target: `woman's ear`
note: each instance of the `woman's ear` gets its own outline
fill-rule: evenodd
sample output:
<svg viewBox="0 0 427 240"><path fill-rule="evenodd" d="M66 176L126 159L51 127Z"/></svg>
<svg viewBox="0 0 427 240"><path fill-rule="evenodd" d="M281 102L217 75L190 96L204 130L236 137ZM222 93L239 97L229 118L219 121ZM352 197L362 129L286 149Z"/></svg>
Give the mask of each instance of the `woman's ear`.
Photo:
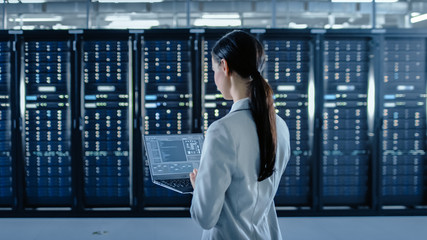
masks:
<svg viewBox="0 0 427 240"><path fill-rule="evenodd" d="M226 60L225 59L221 59L221 63L220 65L221 69L227 77L230 75L228 64Z"/></svg>

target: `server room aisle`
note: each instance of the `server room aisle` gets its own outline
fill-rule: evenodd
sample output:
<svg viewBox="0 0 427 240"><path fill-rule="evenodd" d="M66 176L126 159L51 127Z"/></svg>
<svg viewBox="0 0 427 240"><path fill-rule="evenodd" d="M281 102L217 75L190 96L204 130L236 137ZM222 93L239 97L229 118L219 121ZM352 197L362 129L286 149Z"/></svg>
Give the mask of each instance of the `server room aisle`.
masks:
<svg viewBox="0 0 427 240"><path fill-rule="evenodd" d="M70 240L117 240L140 240L144 239L151 240L196 240L201 238L201 230L188 218L32 218L19 219L15 218L1 218L0 223L0 240L47 240L51 239ZM285 240L402 240L427 240L427 217L422 217L304 217L280 218L281 229Z"/></svg>

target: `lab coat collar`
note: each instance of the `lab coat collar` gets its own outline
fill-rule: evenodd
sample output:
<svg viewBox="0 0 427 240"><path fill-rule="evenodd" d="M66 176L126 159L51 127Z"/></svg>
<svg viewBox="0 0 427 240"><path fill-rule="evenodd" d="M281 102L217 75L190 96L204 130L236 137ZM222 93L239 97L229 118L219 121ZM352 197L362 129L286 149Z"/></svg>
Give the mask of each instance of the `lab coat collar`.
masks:
<svg viewBox="0 0 427 240"><path fill-rule="evenodd" d="M242 110L249 110L250 108L250 102L249 98L245 98L241 99L236 102L234 102L231 108L230 112L232 112Z"/></svg>

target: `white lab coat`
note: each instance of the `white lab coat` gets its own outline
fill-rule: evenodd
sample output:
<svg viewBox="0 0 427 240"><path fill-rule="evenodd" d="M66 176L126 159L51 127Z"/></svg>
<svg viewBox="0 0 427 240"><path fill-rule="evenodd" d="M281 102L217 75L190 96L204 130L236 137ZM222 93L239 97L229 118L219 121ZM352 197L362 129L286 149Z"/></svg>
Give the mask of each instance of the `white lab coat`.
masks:
<svg viewBox="0 0 427 240"><path fill-rule="evenodd" d="M204 229L202 239L282 239L273 200L279 185L281 177L289 160L290 152L289 130L283 119L276 115L277 141L277 147L275 169L273 175L261 182L257 182L260 166L260 155L256 127L249 106L250 100L246 98L234 103L229 114L212 124L207 131L203 149L190 211L192 218Z"/></svg>

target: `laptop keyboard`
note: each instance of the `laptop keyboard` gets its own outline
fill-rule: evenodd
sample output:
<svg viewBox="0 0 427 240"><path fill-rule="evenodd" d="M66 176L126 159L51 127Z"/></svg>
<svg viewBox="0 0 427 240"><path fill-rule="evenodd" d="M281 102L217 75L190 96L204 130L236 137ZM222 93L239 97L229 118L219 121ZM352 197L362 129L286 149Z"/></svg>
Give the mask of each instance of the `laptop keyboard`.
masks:
<svg viewBox="0 0 427 240"><path fill-rule="evenodd" d="M187 188L192 186L189 178L184 178L186 179L180 179L162 180L157 180L160 182L173 188Z"/></svg>

